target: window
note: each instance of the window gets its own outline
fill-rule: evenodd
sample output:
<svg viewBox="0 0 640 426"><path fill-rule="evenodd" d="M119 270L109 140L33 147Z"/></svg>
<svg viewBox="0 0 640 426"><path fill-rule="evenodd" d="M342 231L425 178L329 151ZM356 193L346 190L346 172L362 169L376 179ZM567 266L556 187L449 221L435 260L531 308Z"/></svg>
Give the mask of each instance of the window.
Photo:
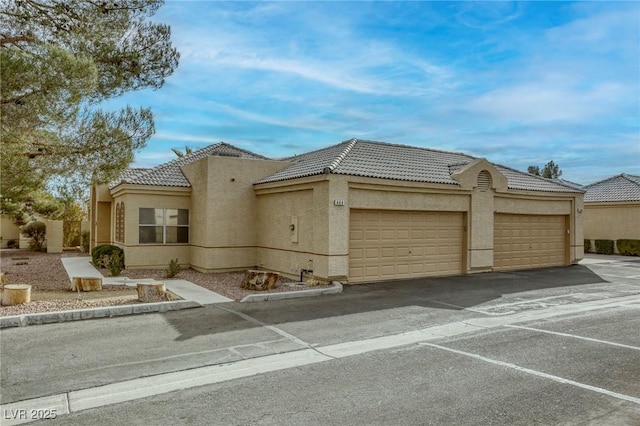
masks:
<svg viewBox="0 0 640 426"><path fill-rule="evenodd" d="M189 242L189 210L185 209L169 209L139 208L139 244L177 244Z"/></svg>
<svg viewBox="0 0 640 426"><path fill-rule="evenodd" d="M125 216L125 207L124 202L116 204L115 227L115 241L117 242L124 243Z"/></svg>

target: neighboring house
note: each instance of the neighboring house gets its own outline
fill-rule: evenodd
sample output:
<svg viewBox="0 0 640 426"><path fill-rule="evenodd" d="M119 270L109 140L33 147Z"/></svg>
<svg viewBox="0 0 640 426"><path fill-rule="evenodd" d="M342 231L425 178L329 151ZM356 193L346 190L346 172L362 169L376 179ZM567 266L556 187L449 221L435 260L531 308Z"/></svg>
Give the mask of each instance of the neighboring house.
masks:
<svg viewBox="0 0 640 426"><path fill-rule="evenodd" d="M9 241L14 241L17 247L20 242L21 236L20 231L20 227L14 223L14 221L9 215L1 214L0 217L0 248L7 248Z"/></svg>
<svg viewBox="0 0 640 426"><path fill-rule="evenodd" d="M172 258L203 272L258 268L276 271L289 276L299 276L301 269L312 269L315 277L352 283L380 280L567 265L577 262L583 255L582 212L584 191L459 153L353 139L330 147L281 160L271 160L224 143L216 144L151 169L130 169L111 185L93 187L91 201L92 245L111 243L124 248L127 268L165 267Z"/></svg>
<svg viewBox="0 0 640 426"><path fill-rule="evenodd" d="M619 239L640 239L640 176L621 174L598 182L585 186L584 207L584 233L585 239L593 240L598 239L607 239L615 241Z"/></svg>

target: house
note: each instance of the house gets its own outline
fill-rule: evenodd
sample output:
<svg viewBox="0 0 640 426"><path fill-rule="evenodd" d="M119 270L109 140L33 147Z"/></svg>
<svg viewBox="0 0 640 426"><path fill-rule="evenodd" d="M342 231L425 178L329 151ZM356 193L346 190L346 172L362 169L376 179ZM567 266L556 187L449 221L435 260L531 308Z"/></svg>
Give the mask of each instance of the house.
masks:
<svg viewBox="0 0 640 426"><path fill-rule="evenodd" d="M600 239L606 239L615 241L619 239L640 239L640 176L621 174L591 184L584 187L586 191L584 197L584 233L585 239L593 240Z"/></svg>
<svg viewBox="0 0 640 426"><path fill-rule="evenodd" d="M172 258L203 272L258 268L271 270L294 277L303 269L312 269L315 277L352 283L414 277L454 275L478 272L569 265L583 258L582 215L584 191L463 154L394 144L354 139L282 160L272 160L222 142L150 169L131 169L109 185L93 187L91 196L92 246L110 243L124 248L127 268L165 267Z"/></svg>

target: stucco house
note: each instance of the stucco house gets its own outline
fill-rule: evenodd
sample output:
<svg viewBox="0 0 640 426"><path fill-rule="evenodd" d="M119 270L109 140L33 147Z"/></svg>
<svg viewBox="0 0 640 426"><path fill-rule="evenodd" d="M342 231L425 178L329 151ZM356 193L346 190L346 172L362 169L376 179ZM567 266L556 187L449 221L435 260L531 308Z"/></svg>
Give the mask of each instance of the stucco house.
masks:
<svg viewBox="0 0 640 426"><path fill-rule="evenodd" d="M569 265L583 257L582 209L584 191L463 154L394 144L352 139L326 148L275 161L222 142L150 169L131 169L109 185L92 187L90 206L92 246L109 243L123 247L128 268L165 267L172 258L199 271L208 272L260 268L298 277L301 269L311 269L317 278L353 283L415 277L454 275L486 271Z"/></svg>
<svg viewBox="0 0 640 426"><path fill-rule="evenodd" d="M615 241L619 239L640 239L640 176L621 174L591 184L584 187L586 191L584 197L584 231L585 239L593 240L600 239L606 239Z"/></svg>

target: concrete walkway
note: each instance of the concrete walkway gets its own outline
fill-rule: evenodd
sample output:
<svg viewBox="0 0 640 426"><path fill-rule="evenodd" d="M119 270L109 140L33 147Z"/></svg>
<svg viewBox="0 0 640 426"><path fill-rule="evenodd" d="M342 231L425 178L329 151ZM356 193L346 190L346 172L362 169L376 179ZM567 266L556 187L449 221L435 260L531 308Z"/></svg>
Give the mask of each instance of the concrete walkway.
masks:
<svg viewBox="0 0 640 426"><path fill-rule="evenodd" d="M132 279L124 277L104 277L91 263L91 257L63 257L61 260L70 280L73 277L95 277L103 279L103 285L125 285L135 287L138 282L145 283L157 281L153 279ZM185 280L175 279L177 280L162 280L168 290L185 300L192 301L202 304L210 304L234 301L231 299Z"/></svg>

